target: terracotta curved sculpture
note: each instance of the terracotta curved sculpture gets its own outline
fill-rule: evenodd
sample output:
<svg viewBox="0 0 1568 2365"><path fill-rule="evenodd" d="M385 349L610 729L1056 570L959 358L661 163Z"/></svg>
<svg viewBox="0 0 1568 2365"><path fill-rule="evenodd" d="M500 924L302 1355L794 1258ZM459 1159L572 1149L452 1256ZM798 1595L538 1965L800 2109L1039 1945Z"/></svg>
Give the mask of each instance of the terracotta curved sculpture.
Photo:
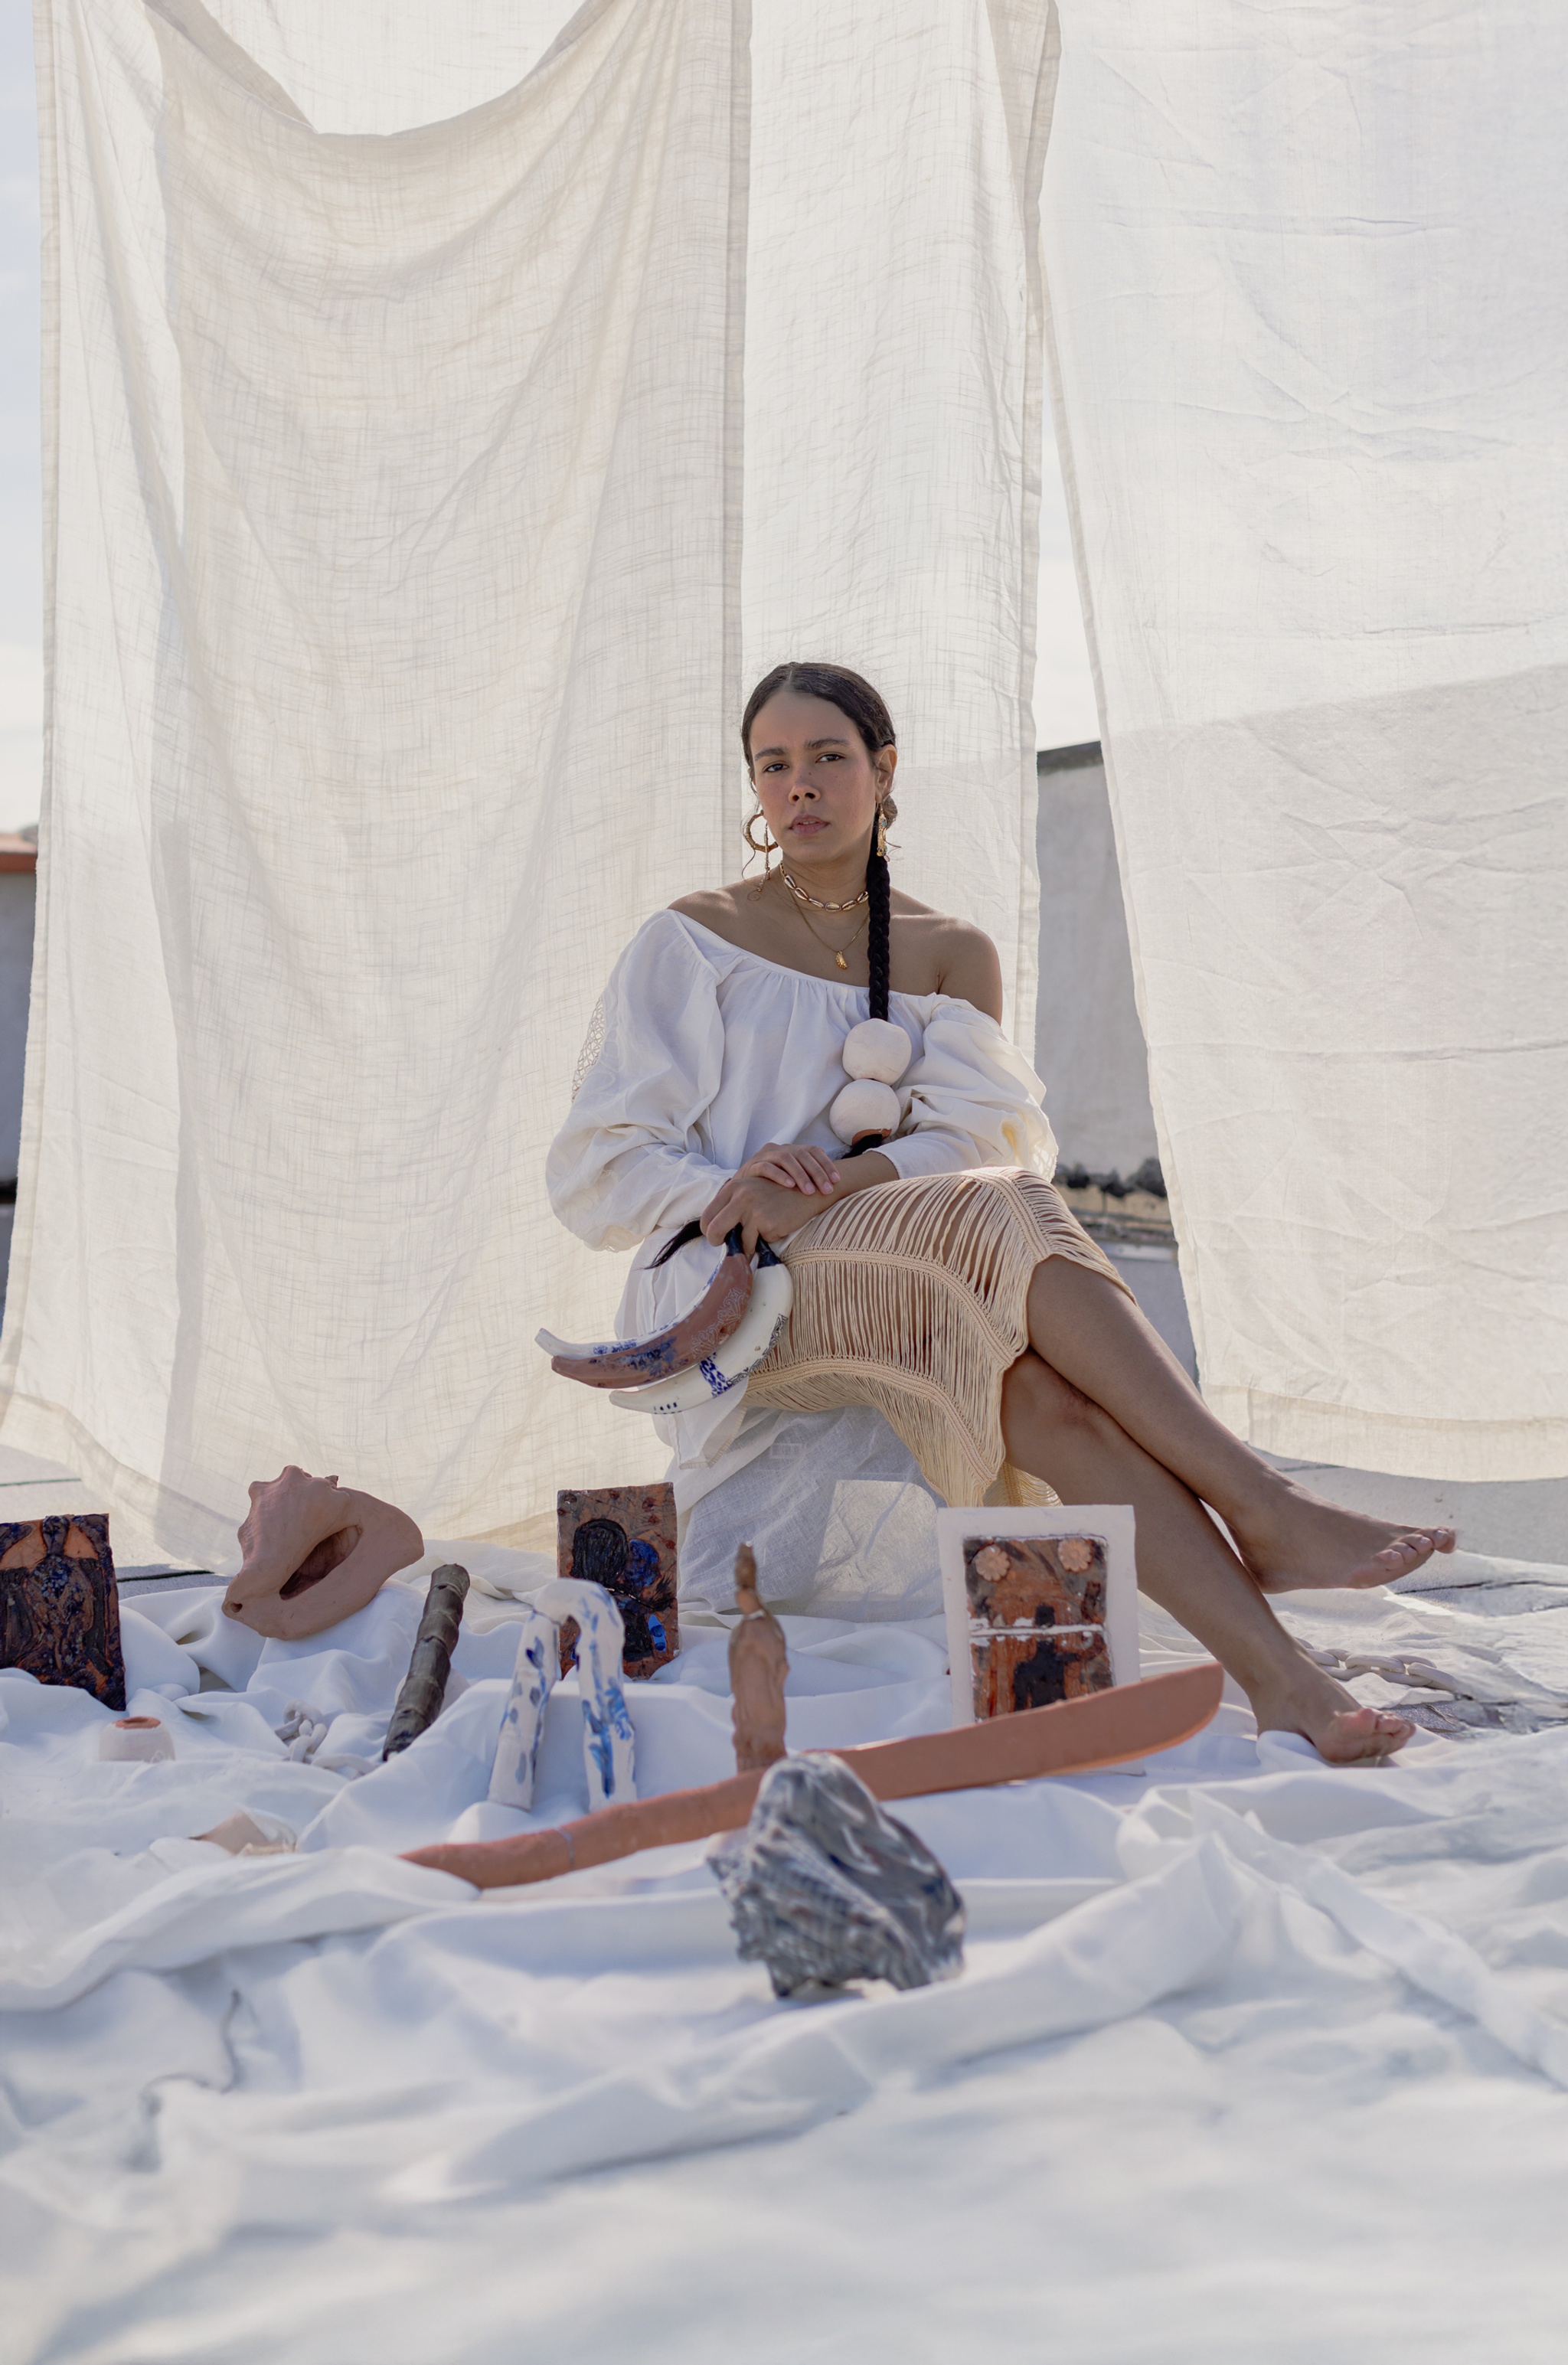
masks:
<svg viewBox="0 0 1568 2365"><path fill-rule="evenodd" d="M1219 1706L1224 1678L1219 1664L1210 1660L1088 1697L955 1729L833 1751L880 1800L1057 1775L1091 1773L1174 1745L1205 1727ZM711 1785L615 1806L564 1825L498 1841L435 1844L407 1853L405 1859L454 1874L481 1889L537 1882L654 1847L702 1838L746 1824L764 1777L749 1773Z"/></svg>
<svg viewBox="0 0 1568 2365"><path fill-rule="evenodd" d="M735 1564L735 1598L742 1618L730 1637L728 1657L733 1700L732 1717L737 1773L762 1772L785 1755L786 1703L784 1687L789 1665L784 1632L776 1617L762 1604L756 1590L757 1564L751 1545L744 1543L737 1550Z"/></svg>
<svg viewBox="0 0 1568 2365"><path fill-rule="evenodd" d="M288 1464L275 1480L250 1485L251 1509L238 1531L244 1562L224 1595L223 1612L269 1639L297 1640L320 1632L367 1605L387 1577L423 1555L423 1538L413 1521L396 1507L356 1490L340 1488L336 1476L319 1477Z"/></svg>

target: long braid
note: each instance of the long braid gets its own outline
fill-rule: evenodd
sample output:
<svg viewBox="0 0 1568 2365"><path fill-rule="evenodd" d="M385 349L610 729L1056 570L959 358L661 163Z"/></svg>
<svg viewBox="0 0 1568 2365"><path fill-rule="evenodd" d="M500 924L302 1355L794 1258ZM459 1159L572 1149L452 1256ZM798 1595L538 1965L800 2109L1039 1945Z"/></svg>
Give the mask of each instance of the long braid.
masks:
<svg viewBox="0 0 1568 2365"><path fill-rule="evenodd" d="M890 876L885 854L877 850L882 815L879 805L878 824L874 827L865 876L868 902L868 958L869 986L869 1016L874 1019L889 1019L890 949ZM857 1157L879 1147L886 1136L867 1133L842 1153L845 1158Z"/></svg>
<svg viewBox="0 0 1568 2365"><path fill-rule="evenodd" d="M869 1014L873 1019L887 1020L889 1015L890 943L890 877L885 853L878 852L878 832L874 830L865 874L868 906L868 951L869 983Z"/></svg>

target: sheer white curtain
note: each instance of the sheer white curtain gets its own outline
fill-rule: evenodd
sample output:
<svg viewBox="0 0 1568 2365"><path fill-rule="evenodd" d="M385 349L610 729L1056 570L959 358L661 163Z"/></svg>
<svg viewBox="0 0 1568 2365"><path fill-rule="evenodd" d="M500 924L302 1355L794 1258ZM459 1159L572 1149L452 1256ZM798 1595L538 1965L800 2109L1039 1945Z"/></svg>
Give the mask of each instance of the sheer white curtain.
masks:
<svg viewBox="0 0 1568 2365"><path fill-rule="evenodd" d="M743 442L749 436L748 663L808 649L862 662L888 689L906 741L906 878L999 934L1022 1039L1029 1041L1033 735L1029 724L1039 328L1033 209L1048 86L1044 0L943 0L759 17L756 62L769 80L748 255L748 27L744 0L593 0L562 29L558 6L364 0L50 0L41 16L52 366L50 778L23 1173L0 1373L6 1440L71 1461L114 1508L120 1544L213 1555L230 1543L248 1480L291 1458L394 1497L435 1534L488 1533L550 1507L558 1485L645 1475L663 1459L648 1428L554 1379L531 1340L539 1321L583 1336L610 1328L621 1261L588 1257L551 1221L541 1171L594 1001L618 947L650 909L739 866Z"/></svg>
<svg viewBox="0 0 1568 2365"><path fill-rule="evenodd" d="M1206 1396L1243 1435L1282 1452L1462 1480L1568 1473L1568 814L1562 778L1568 725L1568 283L1554 262L1568 191L1560 99L1568 68L1568 17L1515 1L1415 9L1386 0L1303 9L1231 0L1154 12L1132 0L1061 0L1062 67L1047 174L1046 243L1061 434L1101 691L1120 856L1161 1143Z"/></svg>
<svg viewBox="0 0 1568 2365"><path fill-rule="evenodd" d="M323 134L194 1L152 9L89 0L54 11L49 78L60 370L53 497L53 678L45 896L17 1244L5 1340L7 1438L62 1456L173 1549L214 1552L230 1540L247 1479L293 1457L405 1502L436 1533L493 1528L536 1508L547 1485L649 1467L659 1450L640 1425L553 1381L531 1335L548 1307L569 1333L608 1328L619 1276L569 1244L543 1207L540 1168L610 952L657 901L719 875L737 671L741 333L734 259L745 211L745 24L727 0L599 0L532 76L462 114L390 137ZM347 91L356 83L356 18L298 9L277 64L306 52ZM403 11L406 56L436 106L478 94L448 71L447 10Z"/></svg>

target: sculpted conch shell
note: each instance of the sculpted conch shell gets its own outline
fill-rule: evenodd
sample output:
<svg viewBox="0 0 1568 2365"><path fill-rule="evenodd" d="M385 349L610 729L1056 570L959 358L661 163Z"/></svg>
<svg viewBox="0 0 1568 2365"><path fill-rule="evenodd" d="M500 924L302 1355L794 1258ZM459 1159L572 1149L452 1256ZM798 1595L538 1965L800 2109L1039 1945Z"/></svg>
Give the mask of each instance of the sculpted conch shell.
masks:
<svg viewBox="0 0 1568 2365"><path fill-rule="evenodd" d="M319 1477L288 1464L275 1480L250 1485L251 1509L238 1532L244 1557L241 1567L228 1587L222 1606L225 1614L268 1638L295 1640L319 1633L367 1605L388 1576L422 1557L423 1539L413 1520L395 1507L357 1490L340 1488L336 1477Z"/></svg>

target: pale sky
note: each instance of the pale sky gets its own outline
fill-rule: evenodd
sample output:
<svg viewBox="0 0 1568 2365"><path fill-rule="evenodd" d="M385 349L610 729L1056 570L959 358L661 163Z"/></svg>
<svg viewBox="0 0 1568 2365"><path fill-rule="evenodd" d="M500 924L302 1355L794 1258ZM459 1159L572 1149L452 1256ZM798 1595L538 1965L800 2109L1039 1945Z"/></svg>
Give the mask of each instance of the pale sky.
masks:
<svg viewBox="0 0 1568 2365"><path fill-rule="evenodd" d="M38 361L39 205L29 0L0 0L0 830L14 829L38 817L41 742L41 598ZM1095 739L1098 727L1059 478L1047 421L1041 529L1039 657L1035 691L1037 744L1054 747Z"/></svg>

